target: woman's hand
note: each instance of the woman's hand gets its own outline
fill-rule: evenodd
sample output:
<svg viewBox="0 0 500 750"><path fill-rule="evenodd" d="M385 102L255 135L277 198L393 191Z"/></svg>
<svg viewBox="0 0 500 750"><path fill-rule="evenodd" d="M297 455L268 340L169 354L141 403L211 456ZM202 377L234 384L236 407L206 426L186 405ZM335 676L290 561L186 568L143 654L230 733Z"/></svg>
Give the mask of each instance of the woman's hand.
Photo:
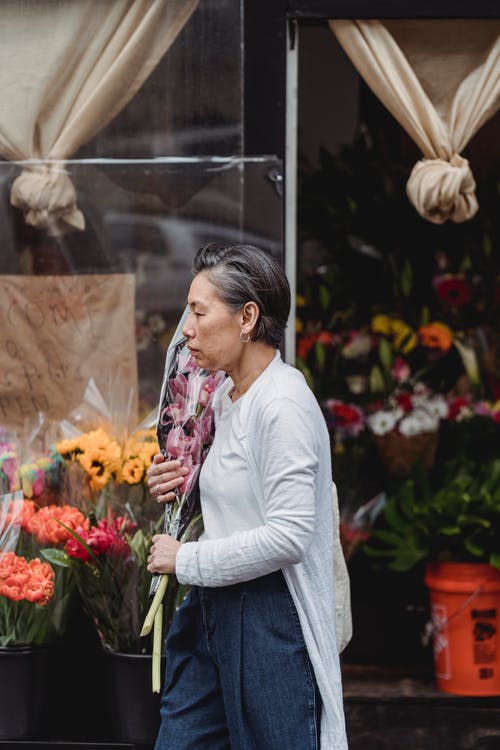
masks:
<svg viewBox="0 0 500 750"><path fill-rule="evenodd" d="M174 490L182 485L186 475L190 472L187 468L182 466L179 460L167 461L161 452L154 456L153 461L148 470L148 484L150 493L155 500L159 503L172 501L176 496Z"/></svg>
<svg viewBox="0 0 500 750"><path fill-rule="evenodd" d="M150 573L175 573L175 565L177 552L181 545L178 541L166 534L159 534L152 537L152 544L148 558L148 563L147 568Z"/></svg>

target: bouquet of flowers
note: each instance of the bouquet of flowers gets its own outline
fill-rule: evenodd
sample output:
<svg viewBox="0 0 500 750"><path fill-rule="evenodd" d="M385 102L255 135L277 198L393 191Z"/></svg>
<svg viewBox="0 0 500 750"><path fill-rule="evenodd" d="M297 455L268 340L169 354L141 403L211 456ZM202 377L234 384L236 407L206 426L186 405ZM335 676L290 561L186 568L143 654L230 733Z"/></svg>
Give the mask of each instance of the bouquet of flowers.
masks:
<svg viewBox="0 0 500 750"><path fill-rule="evenodd" d="M57 455L45 456L40 456L30 461L22 462L20 458L20 452L16 441L5 433L0 435L0 494L22 490L25 498L36 499L39 506L55 501L59 491L62 464L61 457Z"/></svg>
<svg viewBox="0 0 500 750"><path fill-rule="evenodd" d="M436 453L440 421L448 416L448 407L446 399L441 394L433 394L422 382L412 386L397 388L387 399L385 404L374 410L367 418L368 427L372 432L383 464L390 473L401 474L409 473L416 462L420 461L426 470L432 467Z"/></svg>
<svg viewBox="0 0 500 750"><path fill-rule="evenodd" d="M183 483L176 493L176 499L166 505L165 511L164 532L180 541L188 541L198 537L202 529L198 482L201 467L213 440L214 421L211 403L214 393L226 377L223 371L210 372L199 367L186 346L186 338L182 336L182 327L188 310L185 310L167 351L165 372L160 399L157 426L158 443L163 454L169 460L180 459L189 470ZM169 576L162 574L154 574L151 583L152 602L140 635L149 635L154 623L153 664L153 692L159 692L158 656L162 630L163 614L162 602L166 592Z"/></svg>
<svg viewBox="0 0 500 750"><path fill-rule="evenodd" d="M71 503L87 513L95 511L98 517L103 516L110 507L118 511L125 508L131 519L140 524L143 519L156 521L158 517L153 517L146 480L147 471L158 448L155 430L138 427L126 440L120 442L108 432L101 428L82 433L72 438L62 440L57 443L54 454L61 456L65 467L62 493Z"/></svg>
<svg viewBox="0 0 500 750"><path fill-rule="evenodd" d="M146 568L147 557L152 535L161 531L162 521L158 507L150 503L146 480L148 469L158 449L156 431L140 426L129 437L121 441L115 438L110 427L94 429L57 442L56 449L66 464L65 495L80 507L63 506L57 510L50 507L50 514L58 526L49 529L58 534L61 542L58 549L43 550L43 554L55 565L70 571L75 580L83 607L96 626L102 645L109 650L140 654L144 649L139 639L139 630L149 602L150 578ZM35 522L42 512L43 508L34 517Z"/></svg>
<svg viewBox="0 0 500 750"><path fill-rule="evenodd" d="M125 515L116 515L109 507L106 515L98 519L93 511L82 517L81 524L68 530L63 549L44 550L43 554L54 564L72 570L84 609L95 625L103 647L117 652L136 653L145 652L138 634L149 600L149 588L150 580L145 567L152 534L160 530L153 527L147 533Z"/></svg>
<svg viewBox="0 0 500 750"><path fill-rule="evenodd" d="M5 495L0 498L0 646L44 644L63 631L66 624L67 605L71 597L71 582L62 574L57 574L49 563L41 560L40 543L58 543L60 539L54 540L54 529L50 530L49 507L44 507L37 511L33 501L23 499L22 491ZM58 523L56 531L66 533L62 525Z"/></svg>

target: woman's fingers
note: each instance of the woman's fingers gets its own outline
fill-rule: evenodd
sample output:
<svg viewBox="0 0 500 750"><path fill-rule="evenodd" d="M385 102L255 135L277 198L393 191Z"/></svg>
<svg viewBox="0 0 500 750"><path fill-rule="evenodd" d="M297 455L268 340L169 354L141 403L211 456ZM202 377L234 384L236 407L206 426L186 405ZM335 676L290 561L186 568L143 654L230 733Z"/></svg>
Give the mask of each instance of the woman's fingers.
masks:
<svg viewBox="0 0 500 750"><path fill-rule="evenodd" d="M152 488L151 492L160 503L160 498L165 499L172 499L176 496L174 490L179 487L184 483L185 478L184 476L180 476L168 480L159 482ZM167 495L171 495L171 498L166 497Z"/></svg>
<svg viewBox="0 0 500 750"><path fill-rule="evenodd" d="M176 497L175 490L183 484L186 475L189 471L186 467L182 467L180 460L167 461L161 453L155 455L153 462L148 471L148 484L151 495L159 502L167 502L172 500Z"/></svg>

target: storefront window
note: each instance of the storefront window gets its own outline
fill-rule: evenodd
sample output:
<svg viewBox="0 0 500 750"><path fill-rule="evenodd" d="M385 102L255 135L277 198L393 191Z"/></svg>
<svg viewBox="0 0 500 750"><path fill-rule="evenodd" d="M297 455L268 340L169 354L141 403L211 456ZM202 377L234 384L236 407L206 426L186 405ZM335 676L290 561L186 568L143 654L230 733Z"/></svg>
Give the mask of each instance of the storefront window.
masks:
<svg viewBox="0 0 500 750"><path fill-rule="evenodd" d="M264 247L282 260L281 231L281 191L275 175L281 175L281 165L272 159L242 159L242 109L241 10L239 4L224 0L215 6L186 2L190 15L180 25L175 39L128 103L103 127L62 160L29 158L44 151L26 141L26 153L11 153L5 143L0 168L0 217L4 239L0 264L2 287L2 347L11 376L2 382L0 422L26 431L31 420L59 421L80 408L90 379L97 388L104 404L121 428L131 429L155 409L161 384L166 348L185 305L194 253L209 239L232 243L244 240ZM20 174L38 174L46 162L65 174L75 192L76 226L62 228L33 219L37 200L29 190L25 205L15 201L12 188ZM22 375L21 360L29 355L31 375ZM0 130L6 142L9 120L6 113ZM43 127L43 107L37 114L42 124L33 123L32 132ZM15 3L7 9L14 19ZM24 28L16 16L17 30ZM60 222L57 207L52 215Z"/></svg>

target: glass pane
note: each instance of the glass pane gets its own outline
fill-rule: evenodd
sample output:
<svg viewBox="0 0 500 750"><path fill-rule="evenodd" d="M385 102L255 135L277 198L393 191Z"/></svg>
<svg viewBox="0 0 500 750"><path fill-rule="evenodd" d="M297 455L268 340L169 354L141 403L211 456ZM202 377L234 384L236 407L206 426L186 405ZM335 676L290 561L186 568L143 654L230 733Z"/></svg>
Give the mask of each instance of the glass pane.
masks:
<svg viewBox="0 0 500 750"><path fill-rule="evenodd" d="M179 36L139 91L121 113L91 141L81 148L75 157L147 158L160 156L225 155L240 154L242 149L242 31L241 4L232 0L218 0L218 2L200 3Z"/></svg>
<svg viewBox="0 0 500 750"><path fill-rule="evenodd" d="M125 420L129 385L138 382L138 395L131 421L136 423L156 407L162 380L166 348L184 308L190 282L192 260L198 247L211 240L233 243L244 241L263 247L282 261L282 199L280 187L281 164L275 159L227 159L213 158L185 160L171 159L137 162L71 162L66 166L87 224L84 229L53 237L26 224L21 213L9 205L9 187L19 165L3 163L0 170L0 181L4 188L1 205L4 241L0 264L3 302L1 306L3 350L12 345L27 356L30 346L42 336L52 339L51 357L58 367L44 360L44 349L37 348L39 360L28 367L31 378L24 372L21 360L11 369L17 385L13 391L6 381L0 388L0 403L5 396L8 409L25 409L27 419L34 419L40 411L62 419L61 393L66 393L66 412L79 405L91 373L105 401ZM126 377L120 374L121 363L113 353L115 341L107 341L111 330L118 330L118 338L130 342L133 356L127 351ZM39 390L46 376L58 380L58 388ZM60 277L77 280L63 293L57 285ZM22 404L16 408L12 399L14 392ZM15 305L11 310L12 294L20 295ZM69 330L69 338L58 338L62 330ZM127 290L120 297L121 279ZM109 295L109 305L100 297ZM13 285L21 277L21 287Z"/></svg>

